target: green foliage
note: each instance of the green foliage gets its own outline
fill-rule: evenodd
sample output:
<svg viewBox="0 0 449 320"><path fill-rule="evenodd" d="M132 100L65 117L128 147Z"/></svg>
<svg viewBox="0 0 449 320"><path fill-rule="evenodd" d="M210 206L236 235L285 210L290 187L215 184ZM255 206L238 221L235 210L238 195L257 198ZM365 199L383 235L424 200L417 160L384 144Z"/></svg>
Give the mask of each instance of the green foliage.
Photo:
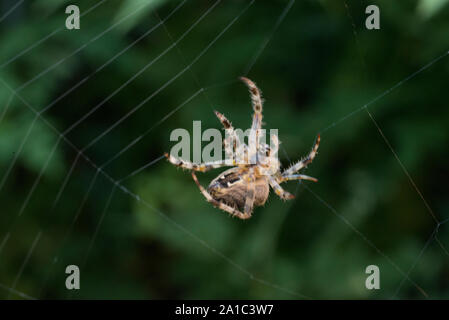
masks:
<svg viewBox="0 0 449 320"><path fill-rule="evenodd" d="M0 171L0 179L7 178L0 192L0 284L11 288L19 275L15 289L38 298L301 298L423 298L416 285L433 298L449 298L449 224L441 224L436 239L423 249L436 225L432 215L363 106L366 106L439 221L449 218L449 201L447 196L449 127L447 78L449 63L447 56L401 84L400 82L448 50L449 15L447 1L375 1L381 12L381 30L366 31L364 1L296 1L274 33L268 38L288 1L255 2L215 43L214 39L242 11L247 2L223 1L194 26L200 17L213 5L212 1L187 1L167 21L121 54L123 50L157 24L179 5L180 1L123 1L108 0L81 18L81 30L61 30L15 59L9 60L64 24L66 2L52 1L26 2L0 24L0 66L0 76L26 103L0 84ZM247 221L232 219L206 202L188 174L161 160L121 182L136 198L110 182L124 177L161 156L174 144L168 139L173 128L192 128L192 120L201 120L203 129L220 126L212 111L221 110L237 127L246 128L251 120L251 108L246 88L236 80L254 62L248 76L258 83L266 99L264 117L267 128L278 128L282 143L281 160L285 166L307 154L317 133L322 131L322 143L317 157L306 173L319 179L319 184L286 184L285 189L298 192L295 200L285 204L274 195ZM81 291L71 293L65 289L65 267L71 263L81 267ZM365 290L365 268L374 263L381 269L381 291ZM103 168L107 176L93 168L108 162L140 135L141 139ZM38 232L41 237L20 275L19 271ZM67 132L67 141L54 132L64 132L95 108L94 112ZM219 171L199 176L205 186ZM81 14L94 4L90 1L80 1ZM109 131L116 122L139 105L135 112ZM1 297L20 298L0 287ZM201 88L206 88L187 103L182 104ZM36 121L35 113L49 107ZM2 8L11 6L11 1L1 1ZM121 21L142 5L141 10ZM267 46L257 55L267 38Z"/></svg>

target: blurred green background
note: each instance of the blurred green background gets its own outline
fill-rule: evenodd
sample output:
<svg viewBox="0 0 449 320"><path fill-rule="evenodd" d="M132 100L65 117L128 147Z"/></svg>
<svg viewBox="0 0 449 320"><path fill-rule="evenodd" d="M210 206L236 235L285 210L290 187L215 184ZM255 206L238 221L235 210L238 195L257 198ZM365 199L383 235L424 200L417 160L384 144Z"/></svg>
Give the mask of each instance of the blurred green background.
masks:
<svg viewBox="0 0 449 320"><path fill-rule="evenodd" d="M0 9L0 51L0 141L0 298L22 299L21 292L35 298L98 298L151 299L178 298L208 299L221 298L317 299L449 298L449 223L443 223L433 235L437 222L449 218L449 200L447 195L449 127L448 56L443 58L405 82L395 85L449 50L449 4L444 0L396 1L295 1L256 1L172 1L25 1L9 12L18 1L1 0ZM192 120L202 120L202 128L221 128L212 111L220 110L239 128L247 128L251 120L251 107L246 87L235 79L249 71L248 76L260 86L266 100L264 112L266 128L278 128L282 144L281 159L285 166L308 153L318 132L323 134L318 156L305 172L319 179L318 184L289 182L284 188L297 194L295 201L283 202L272 193L266 205L256 209L251 220L240 221L211 206L202 197L187 171L179 170L163 160L152 162L171 149L170 132L177 127L192 131ZM418 194L366 111L359 109L371 101L370 112L426 200L435 217ZM65 288L65 266L75 264L81 268L81 290L71 292ZM80 30L65 30L65 7L77 3L82 13ZM370 31L365 28L365 7L371 3L380 6L381 29ZM365 268L372 264L380 266L381 290L365 289ZM120 183L139 198L125 192L112 182L144 168ZM198 176L204 186L221 170ZM51 127L66 134L66 142ZM89 158L81 156L67 141ZM101 173L92 165L103 166Z"/></svg>

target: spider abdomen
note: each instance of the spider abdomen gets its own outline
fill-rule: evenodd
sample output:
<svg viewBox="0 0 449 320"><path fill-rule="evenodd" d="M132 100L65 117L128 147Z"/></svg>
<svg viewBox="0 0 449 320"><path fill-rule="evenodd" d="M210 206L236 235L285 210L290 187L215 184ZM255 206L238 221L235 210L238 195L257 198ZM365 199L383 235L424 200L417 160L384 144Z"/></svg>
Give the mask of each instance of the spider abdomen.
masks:
<svg viewBox="0 0 449 320"><path fill-rule="evenodd" d="M254 205L259 206L264 205L267 199L268 199L269 191L269 185L264 179L260 181L256 180L255 193L255 200Z"/></svg>
<svg viewBox="0 0 449 320"><path fill-rule="evenodd" d="M226 171L211 182L208 188L208 191L215 200L235 208L240 209L244 208L249 189L254 189L254 205L257 206L263 205L267 200L269 193L269 185L265 177L256 178L253 182L248 182L249 181L247 174L242 174L238 168L233 168Z"/></svg>

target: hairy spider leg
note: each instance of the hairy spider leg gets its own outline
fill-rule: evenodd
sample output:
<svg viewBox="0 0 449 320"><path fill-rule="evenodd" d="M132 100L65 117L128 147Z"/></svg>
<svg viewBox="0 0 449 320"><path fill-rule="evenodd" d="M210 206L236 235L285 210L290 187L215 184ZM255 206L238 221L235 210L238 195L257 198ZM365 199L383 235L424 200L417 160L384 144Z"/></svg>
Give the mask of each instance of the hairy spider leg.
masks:
<svg viewBox="0 0 449 320"><path fill-rule="evenodd" d="M279 184L273 177L269 176L269 183L270 185L278 196L282 199L285 200L290 200L296 197L292 194L284 190Z"/></svg>
<svg viewBox="0 0 449 320"><path fill-rule="evenodd" d="M214 111L216 116L220 121L225 129L226 135L225 139L223 140L225 151L226 159L232 160L232 165L237 165L236 156L238 155L240 160L242 159L247 162L247 145L240 141L231 123L224 115L217 111Z"/></svg>
<svg viewBox="0 0 449 320"><path fill-rule="evenodd" d="M259 89L255 84L254 82L249 79L245 77L240 77L240 81L241 80L248 86L254 112L252 125L251 129L254 130L261 129L262 125L262 113L263 101L260 90Z"/></svg>
<svg viewBox="0 0 449 320"><path fill-rule="evenodd" d="M255 154L258 163L259 142L260 136L260 130L262 126L262 121L263 115L262 116L263 105L263 101L260 90L253 81L245 77L240 77L240 80L246 84L249 89L252 105L254 111L252 123L251 128L251 134L255 133L255 144L256 142L255 148L248 147L252 154L249 155L249 159L252 159Z"/></svg>
<svg viewBox="0 0 449 320"><path fill-rule="evenodd" d="M277 135L271 135L270 139L272 144L269 146L264 143L260 145L260 149L258 155L258 174L263 175L273 175L277 180L280 175L281 177L280 168L280 163L277 155L279 147L279 141Z"/></svg>
<svg viewBox="0 0 449 320"><path fill-rule="evenodd" d="M299 174L295 174L287 176L282 176L277 180L280 184L281 183L292 180L310 180L308 181L318 182L318 180L316 178L305 175Z"/></svg>
<svg viewBox="0 0 449 320"><path fill-rule="evenodd" d="M182 160L175 157L170 154L166 153L164 153L165 156L169 162L178 167L184 168L185 169L197 171L204 172L208 171L212 169L219 168L227 166L232 166L232 164L228 164L221 160L217 161L198 164L197 164L187 161Z"/></svg>
<svg viewBox="0 0 449 320"><path fill-rule="evenodd" d="M316 155L320 142L320 135L318 135L314 146L309 154L305 159L301 160L294 164L289 168L285 170L282 174L283 177L291 176L292 175L296 172L302 169L312 162Z"/></svg>
<svg viewBox="0 0 449 320"><path fill-rule="evenodd" d="M271 157L275 155L271 154L274 152L272 151L278 152L279 148L279 144L280 144L279 140L277 136L277 135L272 134L270 137L272 144L273 148L270 147L265 144L265 146L266 150L264 150L267 157Z"/></svg>

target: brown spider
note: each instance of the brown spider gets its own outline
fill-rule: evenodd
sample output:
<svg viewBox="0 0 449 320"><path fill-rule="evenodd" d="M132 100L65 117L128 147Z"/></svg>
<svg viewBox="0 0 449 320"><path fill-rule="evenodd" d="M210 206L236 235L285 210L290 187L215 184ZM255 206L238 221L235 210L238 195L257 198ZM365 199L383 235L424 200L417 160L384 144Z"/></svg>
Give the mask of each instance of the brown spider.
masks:
<svg viewBox="0 0 449 320"><path fill-rule="evenodd" d="M318 135L314 146L308 156L281 172L280 167L280 162L267 145L258 145L253 151L243 142L237 148L235 142L238 138L231 124L224 115L216 111L214 112L226 130L227 136L223 141L225 149L246 154L246 163L238 164L234 161L230 163L224 161L196 164L178 159L167 153L165 155L169 162L179 167L191 170L193 179L208 202L238 218L245 219L250 219L254 206L263 206L268 198L270 186L281 199L286 200L294 199L294 195L284 190L279 184L286 181L303 179L318 182L315 178L295 173L308 165L316 156L320 141L320 135ZM263 102L260 91L254 83L245 77L241 77L241 79L249 88L254 112L251 130L257 132L262 128L262 106ZM196 176L195 171L205 172L215 168L220 168L226 166L235 166L225 171L211 182L207 190L200 184ZM271 139L277 151L279 142L275 134ZM248 158L257 160L253 163L247 162Z"/></svg>

